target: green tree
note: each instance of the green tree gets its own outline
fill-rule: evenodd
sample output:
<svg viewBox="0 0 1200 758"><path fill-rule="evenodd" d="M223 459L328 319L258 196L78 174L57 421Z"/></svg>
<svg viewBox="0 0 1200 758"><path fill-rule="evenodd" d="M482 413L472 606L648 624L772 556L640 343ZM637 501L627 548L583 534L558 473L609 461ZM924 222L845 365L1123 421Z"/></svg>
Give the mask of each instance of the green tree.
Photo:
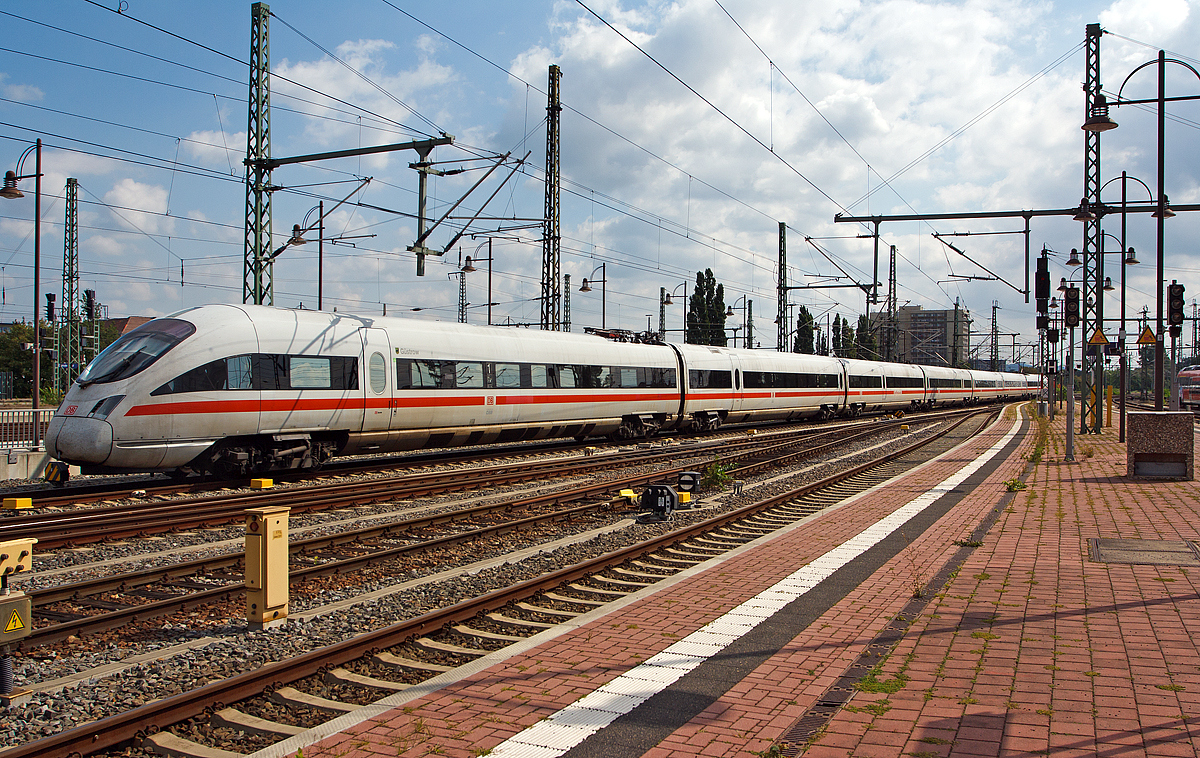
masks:
<svg viewBox="0 0 1200 758"><path fill-rule="evenodd" d="M685 341L690 344L727 346L727 339L724 327L726 316L723 284L717 283L711 269L697 273L696 288L689 300L689 306Z"/></svg>
<svg viewBox="0 0 1200 758"><path fill-rule="evenodd" d="M807 354L815 354L815 321L813 316L806 306L801 304L796 326L797 330L794 342L793 352Z"/></svg>
<svg viewBox="0 0 1200 758"><path fill-rule="evenodd" d="M33 343L34 335L32 326L24 321L14 321L7 329L0 333L0 371L12 372L14 397L25 398L31 397L32 378L32 353L25 346ZM50 332L49 324L43 324L42 356L40 369L43 388L53 385L53 367L52 358L47 348L52 347L52 342L47 336ZM47 401L55 400L43 392L43 399Z"/></svg>
<svg viewBox="0 0 1200 758"><path fill-rule="evenodd" d="M830 346L831 354L838 357L842 356L842 328L841 319L839 314L835 314L830 331Z"/></svg>
<svg viewBox="0 0 1200 758"><path fill-rule="evenodd" d="M842 332L841 341L843 357L852 358L858 357L855 333L855 329L850 323L849 318L842 320Z"/></svg>
<svg viewBox="0 0 1200 758"><path fill-rule="evenodd" d="M855 333L856 353L859 358L870 360L880 360L881 358L878 346L877 336L871 329L868 315L860 315L857 328Z"/></svg>

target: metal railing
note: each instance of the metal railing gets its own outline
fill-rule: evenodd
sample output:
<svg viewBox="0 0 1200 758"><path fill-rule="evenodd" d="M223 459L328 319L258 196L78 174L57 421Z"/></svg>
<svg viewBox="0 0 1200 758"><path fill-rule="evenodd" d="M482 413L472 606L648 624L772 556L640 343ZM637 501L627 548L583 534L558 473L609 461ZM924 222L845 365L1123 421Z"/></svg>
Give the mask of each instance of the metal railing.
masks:
<svg viewBox="0 0 1200 758"><path fill-rule="evenodd" d="M34 419L36 414L39 427L39 449L43 446L44 436L50 420L57 408L40 408L36 411L30 409L12 410L0 410L0 450L31 449L33 441Z"/></svg>

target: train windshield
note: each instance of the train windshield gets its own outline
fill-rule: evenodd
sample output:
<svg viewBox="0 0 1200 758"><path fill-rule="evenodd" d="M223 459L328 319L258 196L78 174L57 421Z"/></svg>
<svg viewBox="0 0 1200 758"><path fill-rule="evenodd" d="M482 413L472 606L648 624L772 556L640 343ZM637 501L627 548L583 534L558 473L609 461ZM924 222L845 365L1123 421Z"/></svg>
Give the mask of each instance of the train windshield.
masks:
<svg viewBox="0 0 1200 758"><path fill-rule="evenodd" d="M161 318L152 321L120 337L96 357L79 376L77 381L80 386L118 381L134 375L145 369L178 344L196 331L194 324L179 319Z"/></svg>

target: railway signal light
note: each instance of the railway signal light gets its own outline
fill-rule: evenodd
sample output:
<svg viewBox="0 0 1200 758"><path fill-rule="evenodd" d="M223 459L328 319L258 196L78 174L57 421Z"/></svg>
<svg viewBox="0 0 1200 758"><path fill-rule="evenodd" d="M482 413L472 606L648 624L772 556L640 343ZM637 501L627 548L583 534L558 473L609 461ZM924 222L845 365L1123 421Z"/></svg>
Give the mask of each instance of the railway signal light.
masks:
<svg viewBox="0 0 1200 758"><path fill-rule="evenodd" d="M1073 286L1069 286L1066 292L1065 299L1065 322L1067 327L1072 328L1078 326L1080 322L1080 288Z"/></svg>
<svg viewBox="0 0 1200 758"><path fill-rule="evenodd" d="M1184 309L1185 305L1184 294L1184 285L1180 284L1173 280L1168 287L1168 323L1172 326L1179 326L1183 324L1184 320Z"/></svg>
<svg viewBox="0 0 1200 758"><path fill-rule="evenodd" d="M55 299L56 297L54 293L46 293L46 316L48 322L55 322Z"/></svg>
<svg viewBox="0 0 1200 758"><path fill-rule="evenodd" d="M88 289L84 291L85 299L84 306L86 319L90 321L96 319L96 302L95 298L96 294L95 290Z"/></svg>
<svg viewBox="0 0 1200 758"><path fill-rule="evenodd" d="M1035 287L1036 309L1038 313L1045 314L1048 312L1048 300L1050 296L1050 275L1048 269L1048 259L1044 257L1037 259L1037 266L1035 274Z"/></svg>

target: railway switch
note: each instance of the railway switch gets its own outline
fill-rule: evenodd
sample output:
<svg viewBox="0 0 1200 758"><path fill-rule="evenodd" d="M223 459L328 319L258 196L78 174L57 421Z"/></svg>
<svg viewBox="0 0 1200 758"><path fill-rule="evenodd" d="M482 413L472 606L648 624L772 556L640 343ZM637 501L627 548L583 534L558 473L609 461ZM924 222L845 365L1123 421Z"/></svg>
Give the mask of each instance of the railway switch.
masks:
<svg viewBox="0 0 1200 758"><path fill-rule="evenodd" d="M23 592L10 590L9 577L15 573L31 571L33 546L37 541L34 537L0 542L0 646L0 705L8 707L26 702L32 697L32 691L15 688L13 664L11 654L11 644L28 637L32 629L31 598Z"/></svg>
<svg viewBox="0 0 1200 758"><path fill-rule="evenodd" d="M289 596L289 551L288 528L289 508L284 506L246 509L245 564L245 575L247 618L251 630L262 630L281 625L286 622Z"/></svg>

